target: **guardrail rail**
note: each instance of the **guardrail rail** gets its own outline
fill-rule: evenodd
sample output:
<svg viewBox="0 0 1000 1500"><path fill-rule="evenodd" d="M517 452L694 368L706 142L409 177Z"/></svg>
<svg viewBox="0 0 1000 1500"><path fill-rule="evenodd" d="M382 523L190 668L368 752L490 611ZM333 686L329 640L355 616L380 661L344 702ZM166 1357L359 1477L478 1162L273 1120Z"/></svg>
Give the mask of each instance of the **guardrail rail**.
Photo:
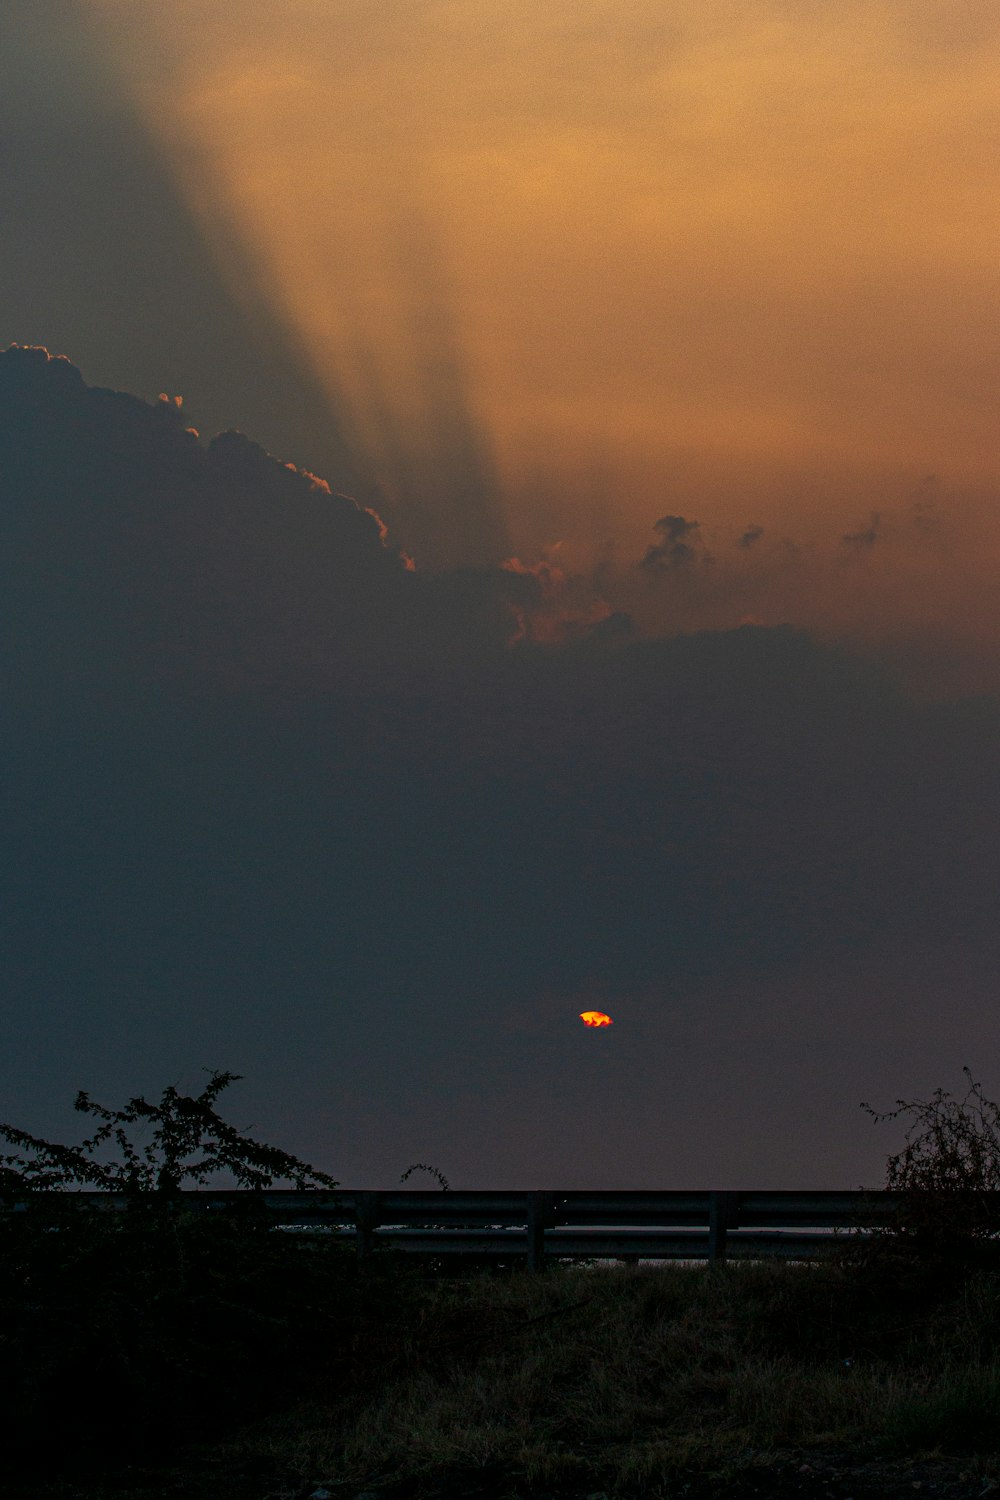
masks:
<svg viewBox="0 0 1000 1500"><path fill-rule="evenodd" d="M267 1212L275 1224L327 1232L353 1240L362 1259L380 1248L442 1258L464 1256L496 1260L523 1259L531 1269L540 1269L547 1258L563 1260L705 1260L716 1265L730 1258L817 1259L830 1250L840 1233L873 1231L888 1223L900 1202L899 1196L883 1191L463 1191L275 1190L259 1191L199 1189L177 1195L186 1210L217 1212L254 1205ZM100 1191L57 1195L108 1211L122 1211L130 1201L127 1195ZM7 1202L8 1211L24 1205Z"/></svg>

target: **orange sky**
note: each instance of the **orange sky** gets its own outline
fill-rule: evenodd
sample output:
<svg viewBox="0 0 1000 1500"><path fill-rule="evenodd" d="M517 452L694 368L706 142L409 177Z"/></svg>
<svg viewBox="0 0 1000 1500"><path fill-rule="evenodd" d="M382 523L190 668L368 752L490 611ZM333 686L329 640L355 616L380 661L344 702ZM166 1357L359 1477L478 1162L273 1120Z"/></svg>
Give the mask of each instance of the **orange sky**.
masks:
<svg viewBox="0 0 1000 1500"><path fill-rule="evenodd" d="M489 561L509 549L531 558L558 541L575 557L615 546L617 556L640 557L665 511L699 519L702 540L717 559L753 521L776 543L831 553L882 514L881 537L911 535L913 514L947 498L947 528L965 527L968 575L947 585L950 603L1000 552L991 516L998 461L998 64L1000 18L989 0L756 0L551 0L382 0L232 0L224 6L195 0L138 10L131 0L91 0L219 260L245 297L248 256L265 296L296 334L383 495L385 509L421 562ZM938 570L938 544L901 568L904 593Z"/></svg>

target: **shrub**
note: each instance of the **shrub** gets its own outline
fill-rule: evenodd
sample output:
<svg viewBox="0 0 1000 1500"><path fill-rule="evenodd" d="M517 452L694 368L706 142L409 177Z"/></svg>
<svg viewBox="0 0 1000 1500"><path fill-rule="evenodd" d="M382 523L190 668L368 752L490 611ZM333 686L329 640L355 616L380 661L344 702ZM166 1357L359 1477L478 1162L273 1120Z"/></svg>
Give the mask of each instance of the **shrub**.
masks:
<svg viewBox="0 0 1000 1500"><path fill-rule="evenodd" d="M75 1147L49 1142L7 1124L0 1124L0 1138L20 1148L19 1152L0 1155L0 1194L7 1196L40 1189L90 1188L131 1193L175 1193L187 1182L201 1185L220 1172L228 1173L240 1188L261 1189L277 1181L291 1181L298 1187L313 1186L337 1187L334 1179L281 1149L256 1141L221 1118L214 1105L219 1097L240 1075L215 1070L200 1095L189 1096L168 1085L157 1104L135 1095L120 1109L107 1109L80 1090L73 1107L102 1121L95 1133ZM152 1127L151 1137L142 1145L135 1138ZM104 1148L118 1147L117 1159Z"/></svg>
<svg viewBox="0 0 1000 1500"><path fill-rule="evenodd" d="M964 1069L968 1087L960 1098L939 1087L927 1100L898 1100L894 1109L880 1112L868 1104L861 1105L877 1123L907 1119L903 1148L886 1160L886 1188L899 1195L899 1207L885 1234L892 1249L912 1262L939 1270L961 1270L997 1263L1000 1246L1000 1106L986 1097L969 1069Z"/></svg>
<svg viewBox="0 0 1000 1500"><path fill-rule="evenodd" d="M4 1410L11 1427L4 1454L59 1440L78 1456L81 1449L147 1450L242 1420L314 1383L335 1384L367 1325L381 1318L402 1284L379 1267L361 1276L353 1252L332 1238L280 1231L255 1192L223 1211L192 1211L179 1194L185 1183L202 1183L224 1171L241 1187L263 1189L277 1180L333 1188L333 1179L290 1154L254 1140L221 1119L215 1105L236 1075L217 1072L194 1098L169 1087L155 1104L136 1096L120 1109L108 1109L80 1093L76 1107L100 1121L96 1132L77 1147L48 1142L3 1124L0 1136L17 1149L0 1159L7 1211L0 1214L0 1376L10 1394ZM128 1206L112 1212L73 1191L84 1187L123 1191Z"/></svg>

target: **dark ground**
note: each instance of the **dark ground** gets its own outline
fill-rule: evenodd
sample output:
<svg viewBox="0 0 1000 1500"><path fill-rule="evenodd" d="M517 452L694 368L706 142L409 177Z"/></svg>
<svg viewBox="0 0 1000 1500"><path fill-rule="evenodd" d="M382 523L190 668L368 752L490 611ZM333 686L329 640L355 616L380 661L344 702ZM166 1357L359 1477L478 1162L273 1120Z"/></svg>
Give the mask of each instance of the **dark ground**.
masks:
<svg viewBox="0 0 1000 1500"><path fill-rule="evenodd" d="M301 1478L260 1463L236 1465L210 1453L189 1455L183 1464L150 1468L135 1465L102 1474L58 1478L46 1477L43 1463L35 1475L0 1479L1 1500L312 1500L488 1500L652 1500L656 1495L684 1500L926 1500L1000 1500L1000 1467L941 1455L904 1459L866 1458L836 1449L802 1449L749 1457L738 1471L724 1475L690 1474L676 1478L669 1487L614 1495L598 1488L569 1492L525 1489L515 1476L496 1468L453 1468L427 1477L419 1487L381 1487L374 1478L368 1488L338 1485L334 1478L316 1478L303 1483Z"/></svg>

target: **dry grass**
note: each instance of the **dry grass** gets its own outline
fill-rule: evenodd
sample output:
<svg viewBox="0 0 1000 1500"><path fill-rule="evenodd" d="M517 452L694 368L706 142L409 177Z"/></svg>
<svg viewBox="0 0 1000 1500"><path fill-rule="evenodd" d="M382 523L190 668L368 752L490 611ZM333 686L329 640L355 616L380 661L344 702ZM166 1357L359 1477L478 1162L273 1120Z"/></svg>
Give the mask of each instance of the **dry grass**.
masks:
<svg viewBox="0 0 1000 1500"><path fill-rule="evenodd" d="M697 1268L558 1268L539 1278L520 1274L430 1284L408 1318L389 1334L382 1357L350 1399L310 1405L242 1440L239 1452L277 1459L291 1470L355 1492L373 1485L436 1489L448 1473L495 1471L498 1492L561 1491L656 1494L681 1472L723 1472L769 1450L837 1443L859 1451L913 1451L951 1442L967 1452L996 1449L1000 1427L1000 1364L992 1358L1000 1316L1000 1279L982 1275L933 1307L914 1288L876 1297L848 1268L742 1264L717 1273Z"/></svg>

